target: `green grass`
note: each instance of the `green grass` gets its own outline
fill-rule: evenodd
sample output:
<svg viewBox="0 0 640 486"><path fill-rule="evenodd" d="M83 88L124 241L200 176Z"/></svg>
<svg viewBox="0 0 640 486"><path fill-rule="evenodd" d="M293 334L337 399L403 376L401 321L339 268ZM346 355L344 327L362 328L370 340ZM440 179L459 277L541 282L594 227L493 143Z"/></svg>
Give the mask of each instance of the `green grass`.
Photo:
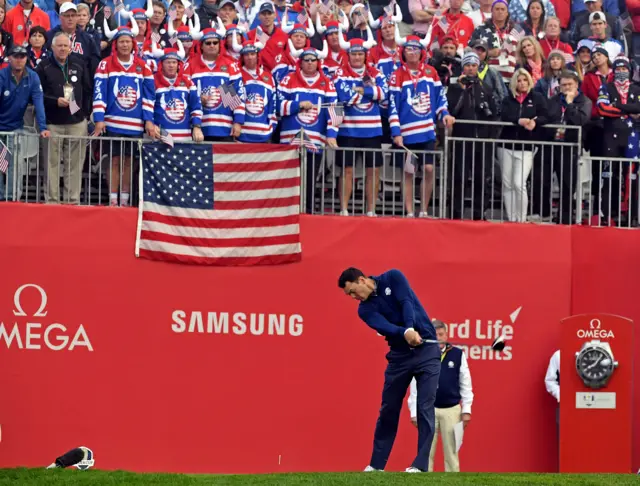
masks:
<svg viewBox="0 0 640 486"><path fill-rule="evenodd" d="M195 475L173 474L139 474L121 471L101 471L97 470L79 471L74 469L60 470L28 469L0 469L0 485L24 486L29 485L77 485L94 484L117 485L218 485L248 486L259 485L296 486L300 485L383 486L406 485L435 485L452 486L465 484L494 486L499 485L591 485L595 486L612 485L640 485L640 476L632 475L570 475L548 474L498 474L474 473L446 474L442 473L420 474L394 473L321 473L248 475Z"/></svg>

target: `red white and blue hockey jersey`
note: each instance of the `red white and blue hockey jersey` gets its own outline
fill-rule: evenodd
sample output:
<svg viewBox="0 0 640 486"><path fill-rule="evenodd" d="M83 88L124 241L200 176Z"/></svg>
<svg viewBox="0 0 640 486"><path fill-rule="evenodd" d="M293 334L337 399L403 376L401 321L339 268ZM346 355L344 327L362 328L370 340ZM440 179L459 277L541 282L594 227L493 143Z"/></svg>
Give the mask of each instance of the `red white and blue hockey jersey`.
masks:
<svg viewBox="0 0 640 486"><path fill-rule="evenodd" d="M310 84L302 75L299 68L284 78L278 88L278 105L281 118L281 134L280 139L281 143L289 143L303 129L306 136L318 147L323 148L327 136L331 138L336 138L338 129L332 125L328 113L328 108L320 105L325 104L334 104L337 100L336 90L331 80L320 71ZM312 110L300 111L299 104L304 101L309 101L313 106Z"/></svg>
<svg viewBox="0 0 640 486"><path fill-rule="evenodd" d="M388 88L386 80L383 74L372 66L367 66L362 74L356 73L346 62L343 67L336 72L335 84L339 102L345 104L344 119L339 128L339 135L348 137L361 138L367 138L382 135L381 113L379 103L388 97ZM371 80L375 80L375 86L370 83L366 87L362 81L365 75L369 76ZM359 87L364 89L364 94L362 95L353 90Z"/></svg>
<svg viewBox="0 0 640 486"><path fill-rule="evenodd" d="M448 114L447 98L435 69L428 65L421 63L420 68L415 74L404 64L392 74L389 80L389 119L392 137L401 135L405 144L413 144L434 141L436 137L435 128L437 118L441 119Z"/></svg>
<svg viewBox="0 0 640 486"><path fill-rule="evenodd" d="M99 65L95 77L93 104L93 112L94 122L105 122L107 129L111 132L126 135L139 136L144 130L145 122L152 121L155 101L155 88L153 75L150 69L141 58L132 56L132 63L126 70L116 56L112 55L102 60Z"/></svg>
<svg viewBox="0 0 640 486"><path fill-rule="evenodd" d="M176 142L188 143L192 141L192 126L201 126L202 111L201 102L195 86L191 80L183 74L179 74L172 83L159 71L155 76L156 97L154 115L154 123L168 132Z"/></svg>
<svg viewBox="0 0 640 486"><path fill-rule="evenodd" d="M208 97L207 101L202 101L203 116L202 121L202 129L204 136L221 137L227 137L231 135L232 125L236 123L243 125L245 121L245 106L246 96L241 74L237 65L228 56L220 55L216 60L214 67L210 70L201 55L192 58L188 66L185 66L185 71L189 74L197 89L198 94L201 98ZM220 87L224 84L231 85L241 100L240 104L233 111L223 104Z"/></svg>
<svg viewBox="0 0 640 486"><path fill-rule="evenodd" d="M243 142L261 143L270 141L273 132L277 124L276 113L276 91L273 78L269 72L258 66L255 75L242 66L241 71L247 97L246 104L245 122L239 140Z"/></svg>
<svg viewBox="0 0 640 486"><path fill-rule="evenodd" d="M341 50L336 52L329 50L328 56L323 62L323 71L330 79L334 80L336 71L342 67L342 65L348 61L348 57L345 51Z"/></svg>

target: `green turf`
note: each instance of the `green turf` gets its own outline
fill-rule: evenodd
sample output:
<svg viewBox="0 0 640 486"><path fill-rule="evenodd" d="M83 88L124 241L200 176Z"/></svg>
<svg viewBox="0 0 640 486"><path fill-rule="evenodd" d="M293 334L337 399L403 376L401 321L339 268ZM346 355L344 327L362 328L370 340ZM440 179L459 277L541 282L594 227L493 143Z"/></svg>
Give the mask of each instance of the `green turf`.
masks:
<svg viewBox="0 0 640 486"><path fill-rule="evenodd" d="M446 474L441 473L421 474L393 473L322 473L251 475L192 475L170 474L139 474L120 471L111 472L94 470L80 471L72 469L62 470L22 469L0 469L0 485L24 486L29 485L75 485L96 484L119 485L231 485L238 486L267 485L290 486L304 485L385 486L421 484L451 486L466 484L494 486L499 485L640 485L640 476L632 475L569 475L547 474L496 474L474 473Z"/></svg>

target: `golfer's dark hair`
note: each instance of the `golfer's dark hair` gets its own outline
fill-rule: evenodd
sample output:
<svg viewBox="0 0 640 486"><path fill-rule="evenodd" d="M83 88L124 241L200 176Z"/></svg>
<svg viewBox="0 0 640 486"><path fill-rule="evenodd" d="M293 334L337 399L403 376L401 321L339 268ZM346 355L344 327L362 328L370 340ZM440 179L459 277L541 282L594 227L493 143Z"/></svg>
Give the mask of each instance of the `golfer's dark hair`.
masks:
<svg viewBox="0 0 640 486"><path fill-rule="evenodd" d="M364 273L360 270L354 267L350 267L343 271L339 277L338 284L339 288L344 289L347 282L352 282L352 283L357 281L359 277L365 277Z"/></svg>

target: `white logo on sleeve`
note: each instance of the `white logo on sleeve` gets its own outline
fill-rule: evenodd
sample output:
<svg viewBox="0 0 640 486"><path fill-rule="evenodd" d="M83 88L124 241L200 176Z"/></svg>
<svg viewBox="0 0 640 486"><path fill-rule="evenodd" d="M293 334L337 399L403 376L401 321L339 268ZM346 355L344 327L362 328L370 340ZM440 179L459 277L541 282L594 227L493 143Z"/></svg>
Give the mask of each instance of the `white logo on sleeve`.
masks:
<svg viewBox="0 0 640 486"><path fill-rule="evenodd" d="M448 367L450 368L454 368L455 365L453 361L449 361L448 363Z"/></svg>
<svg viewBox="0 0 640 486"><path fill-rule="evenodd" d="M385 287L385 295L389 296L390 294L391 296L391 290L388 286L386 289Z"/></svg>

